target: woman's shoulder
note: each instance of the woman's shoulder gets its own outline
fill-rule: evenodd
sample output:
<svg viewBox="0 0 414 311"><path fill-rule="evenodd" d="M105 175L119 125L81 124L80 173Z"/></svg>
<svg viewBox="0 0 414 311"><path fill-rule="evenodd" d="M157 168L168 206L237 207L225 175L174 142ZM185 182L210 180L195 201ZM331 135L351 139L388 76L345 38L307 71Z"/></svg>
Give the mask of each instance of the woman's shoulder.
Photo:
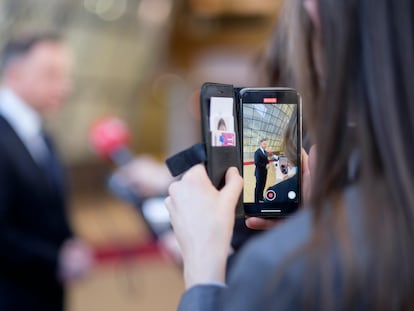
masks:
<svg viewBox="0 0 414 311"><path fill-rule="evenodd" d="M295 214L265 233L249 241L241 251L230 273L228 282L229 290L226 295L226 300L233 300L232 307L236 304L239 310L248 310L255 309L262 304L261 298L269 289L268 284L274 284L275 276L279 276L281 287L274 287L276 291L289 289L291 293L287 296L288 300L279 302L280 309L301 309L295 298L300 294L301 288L307 276L306 260L308 255L305 251L298 256L297 252L306 249L302 247L308 242L312 234L314 212L312 208L303 208ZM352 218L358 218L357 214L359 204L358 193L355 189L347 189L344 193L348 214ZM248 295L249 300L241 298ZM353 221L354 225L359 221ZM332 249L332 255L336 251Z"/></svg>
<svg viewBox="0 0 414 311"><path fill-rule="evenodd" d="M241 251L238 258L240 262L234 264L244 266L250 265L267 266L276 266L284 260L291 254L305 244L311 238L314 210L310 207L303 208L287 219L283 220L272 229L250 240ZM358 212L360 204L360 197L357 187L350 187L344 191L344 199L346 207L346 213L350 221L351 231L359 231L360 227Z"/></svg>
<svg viewBox="0 0 414 311"><path fill-rule="evenodd" d="M248 261L252 260L248 257L254 257L256 260L265 261L261 263L273 263L286 255L304 243L309 238L312 222L312 210L309 208L304 208L287 219L281 219L279 224L278 224L272 229L249 241L243 250L244 256L239 256L246 259Z"/></svg>
<svg viewBox="0 0 414 311"><path fill-rule="evenodd" d="M303 209L271 230L257 237L251 239L242 249L231 269L228 280L228 289L222 299L225 309L234 310L258 310L264 293L268 291L268 285L272 278L272 276L291 254L303 244L308 238L310 233L312 218L310 209ZM298 274L295 268L294 274Z"/></svg>

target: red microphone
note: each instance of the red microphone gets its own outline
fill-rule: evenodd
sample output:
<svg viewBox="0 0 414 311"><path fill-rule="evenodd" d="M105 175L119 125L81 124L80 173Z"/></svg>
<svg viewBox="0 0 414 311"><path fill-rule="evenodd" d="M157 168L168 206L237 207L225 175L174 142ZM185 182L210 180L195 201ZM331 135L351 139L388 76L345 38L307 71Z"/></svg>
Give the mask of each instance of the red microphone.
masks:
<svg viewBox="0 0 414 311"><path fill-rule="evenodd" d="M122 166L136 159L133 154L129 149L128 146L130 139L130 134L127 126L124 121L115 117L105 117L94 122L90 128L89 133L90 142L93 148L101 157L112 160L118 166ZM122 174L111 174L108 180L107 185L111 192L120 198L134 205L142 215L144 220L154 237L161 237L167 232L171 231L168 214L164 205L165 197L155 197L149 198L139 194L130 181Z"/></svg>
<svg viewBox="0 0 414 311"><path fill-rule="evenodd" d="M127 146L130 141L130 134L126 123L121 119L114 117L105 117L93 123L89 131L89 138L92 146L96 153L105 158L111 159L116 165L121 166L129 162L134 159L134 156Z"/></svg>

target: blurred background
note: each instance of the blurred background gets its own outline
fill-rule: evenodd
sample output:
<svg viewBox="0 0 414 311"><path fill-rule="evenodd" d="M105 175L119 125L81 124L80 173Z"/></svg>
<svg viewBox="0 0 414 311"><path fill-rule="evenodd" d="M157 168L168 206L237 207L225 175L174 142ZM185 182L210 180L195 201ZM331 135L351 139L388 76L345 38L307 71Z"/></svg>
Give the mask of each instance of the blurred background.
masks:
<svg viewBox="0 0 414 311"><path fill-rule="evenodd" d="M69 298L66 310L175 310L183 287L180 269L153 246L140 216L131 206L112 197L106 190L106 178L113 168L109 162L101 159L92 152L88 140L88 130L94 121L104 116L117 116L126 122L132 133L131 147L136 154L148 154L161 161L167 156L200 141L197 91L203 82L211 81L244 86L255 85L261 79L257 66L277 17L282 0L0 0L0 49L10 36L27 32L57 31L62 34L69 44L75 57L75 69L73 75L73 92L63 110L47 124L53 135L70 174L72 198L70 215L75 231L103 254L90 277L84 280L68 285Z"/></svg>

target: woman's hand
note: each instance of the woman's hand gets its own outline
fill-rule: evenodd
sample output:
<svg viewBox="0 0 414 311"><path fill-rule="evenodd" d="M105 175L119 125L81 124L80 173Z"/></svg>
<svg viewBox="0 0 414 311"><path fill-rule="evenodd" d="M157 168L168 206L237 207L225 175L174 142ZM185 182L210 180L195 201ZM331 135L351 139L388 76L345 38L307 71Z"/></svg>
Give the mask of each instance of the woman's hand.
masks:
<svg viewBox="0 0 414 311"><path fill-rule="evenodd" d="M246 226L251 229L256 230L265 230L270 229L275 226L278 222L283 221L283 218L273 219L269 219L258 217L247 217L245 221Z"/></svg>
<svg viewBox="0 0 414 311"><path fill-rule="evenodd" d="M309 155L302 149L302 196L304 205L308 205L311 199L312 179L312 171L313 173L316 165L317 149L316 145L314 145L310 148Z"/></svg>
<svg viewBox="0 0 414 311"><path fill-rule="evenodd" d="M312 176L311 172L313 171L315 165L316 159L316 146L314 145L310 148L309 156L303 148L301 152L302 162L301 169L302 167L302 197L304 205L309 204L311 195ZM258 230L264 230L269 229L276 225L278 222L283 221L284 218L276 219L268 219L257 217L250 217L246 219L246 226L251 229Z"/></svg>
<svg viewBox="0 0 414 311"><path fill-rule="evenodd" d="M166 205L169 212L173 228L182 252L184 267L184 276L187 289L196 284L214 282L224 282L226 264L235 218L235 208L243 186L243 181L236 168L230 168L226 174L226 185L219 191L213 186L203 165L196 165L183 176L182 181L174 182L169 189L169 196L166 200Z"/></svg>

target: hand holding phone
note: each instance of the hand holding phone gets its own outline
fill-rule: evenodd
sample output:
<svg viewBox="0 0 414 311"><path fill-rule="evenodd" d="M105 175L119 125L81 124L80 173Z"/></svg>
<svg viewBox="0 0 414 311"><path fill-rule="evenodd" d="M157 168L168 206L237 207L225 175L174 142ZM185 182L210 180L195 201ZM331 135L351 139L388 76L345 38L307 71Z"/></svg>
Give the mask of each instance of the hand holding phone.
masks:
<svg viewBox="0 0 414 311"><path fill-rule="evenodd" d="M297 209L301 202L301 101L300 96L295 90L286 88L236 88L231 85L212 83L206 83L202 86L200 97L203 143L189 149L168 159L167 163L171 172L183 172L196 163L204 162L209 177L212 183L218 190L224 186L224 177L228 168L232 166L238 168L244 178L244 192L237 203L236 217L254 216L263 217L273 217L286 216L292 213Z"/></svg>

